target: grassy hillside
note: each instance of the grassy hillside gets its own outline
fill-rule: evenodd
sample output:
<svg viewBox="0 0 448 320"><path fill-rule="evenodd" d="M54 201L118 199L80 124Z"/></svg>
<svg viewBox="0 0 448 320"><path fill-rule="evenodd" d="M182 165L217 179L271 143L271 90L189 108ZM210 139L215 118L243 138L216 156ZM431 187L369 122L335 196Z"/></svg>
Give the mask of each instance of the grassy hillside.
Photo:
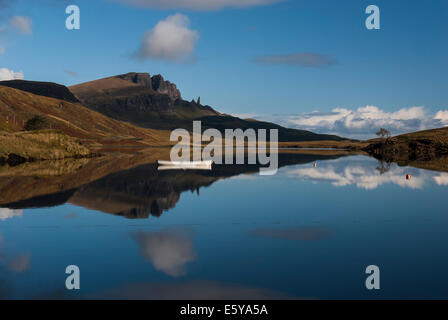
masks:
<svg viewBox="0 0 448 320"><path fill-rule="evenodd" d="M438 158L448 154L448 127L443 128L434 129L410 133L400 135L386 139L378 139L368 140L369 144L364 150L373 156L380 159L388 161L404 161L427 160Z"/></svg>
<svg viewBox="0 0 448 320"><path fill-rule="evenodd" d="M0 131L13 132L23 131L25 123L35 115L39 115L45 118L48 124L49 129L55 129L68 136L79 138L87 145L101 145L111 143L115 144L119 141L134 145L164 145L169 139L169 132L140 128L129 123L122 122L112 119L79 104L37 95L8 87L0 86Z"/></svg>
<svg viewBox="0 0 448 320"><path fill-rule="evenodd" d="M399 135L395 137L392 138L392 140L401 141L407 141L416 140L414 141L423 140L430 140L434 142L435 143L448 143L448 127L444 127L444 128L433 129L415 132Z"/></svg>
<svg viewBox="0 0 448 320"><path fill-rule="evenodd" d="M88 156L91 152L76 139L54 131L45 130L43 131L39 131L12 133L0 132L0 159L4 159L3 162L7 162L7 159L10 158L11 154L18 156L27 160L32 159L60 159L70 157Z"/></svg>

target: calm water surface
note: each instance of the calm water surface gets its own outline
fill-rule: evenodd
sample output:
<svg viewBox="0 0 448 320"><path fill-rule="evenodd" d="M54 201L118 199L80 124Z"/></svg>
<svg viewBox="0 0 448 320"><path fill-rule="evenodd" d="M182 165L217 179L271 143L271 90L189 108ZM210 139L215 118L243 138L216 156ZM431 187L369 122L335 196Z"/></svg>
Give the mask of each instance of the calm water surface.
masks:
<svg viewBox="0 0 448 320"><path fill-rule="evenodd" d="M57 195L50 199L34 199L0 209L0 298L58 298L81 299L87 298L204 299L294 299L308 298L325 299L354 298L366 299L387 298L448 298L448 210L448 173L424 170L394 165L381 169L377 160L361 156L353 156L319 161L315 169L309 161L286 162L276 176L260 176L253 170L205 172L157 172L151 164L112 174L78 189ZM381 290L368 291L365 287L365 267L372 264L379 265L381 272ZM81 273L81 289L76 291L65 290L65 267L72 264L79 266ZM412 180L406 180L406 174L412 174Z"/></svg>

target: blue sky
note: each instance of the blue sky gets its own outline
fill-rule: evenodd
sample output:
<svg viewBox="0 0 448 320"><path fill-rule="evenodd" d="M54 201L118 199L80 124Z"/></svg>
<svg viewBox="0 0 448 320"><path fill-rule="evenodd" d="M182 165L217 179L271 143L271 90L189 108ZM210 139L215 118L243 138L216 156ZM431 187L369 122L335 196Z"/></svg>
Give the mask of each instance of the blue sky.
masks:
<svg viewBox="0 0 448 320"><path fill-rule="evenodd" d="M23 73L24 79L50 81L70 85L130 71L158 73L178 85L184 98L188 100L201 96L201 102L224 112L266 119L274 119L286 125L312 129L316 131L353 132L361 135L372 125L386 125L396 132L436 126L448 125L448 81L446 75L448 64L448 2L444 0L419 1L407 0L370 1L356 0L327 1L275 0L77 0L1 1L0 28L0 68ZM164 57L163 43L170 29L160 28L160 37L149 38L146 49L141 45L160 22L170 22L170 16L182 17L178 31L186 31L181 43L174 43L173 56ZM65 8L69 3L78 5L81 12L81 29L69 31L65 27ZM381 30L368 30L365 26L365 9L370 3L380 7ZM28 18L30 30L22 29L11 22L14 17ZM307 57L311 59L311 67L293 62ZM353 125L352 119L364 120ZM209 3L216 4L213 8L208 8ZM373 105L376 109L364 109ZM9 1L10 6L1 6ZM235 7L237 3L247 5Z"/></svg>

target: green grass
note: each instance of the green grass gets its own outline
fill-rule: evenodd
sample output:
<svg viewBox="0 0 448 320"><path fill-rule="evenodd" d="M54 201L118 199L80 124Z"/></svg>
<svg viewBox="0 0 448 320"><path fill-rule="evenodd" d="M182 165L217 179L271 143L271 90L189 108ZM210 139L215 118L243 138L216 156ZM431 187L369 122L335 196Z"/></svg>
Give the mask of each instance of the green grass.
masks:
<svg viewBox="0 0 448 320"><path fill-rule="evenodd" d="M71 157L80 157L89 155L90 151L80 143L78 139L70 137L53 130L39 130L41 131L22 132L14 133L0 132L0 157L6 157L10 154L15 154L28 159L30 158L42 160L61 159Z"/></svg>

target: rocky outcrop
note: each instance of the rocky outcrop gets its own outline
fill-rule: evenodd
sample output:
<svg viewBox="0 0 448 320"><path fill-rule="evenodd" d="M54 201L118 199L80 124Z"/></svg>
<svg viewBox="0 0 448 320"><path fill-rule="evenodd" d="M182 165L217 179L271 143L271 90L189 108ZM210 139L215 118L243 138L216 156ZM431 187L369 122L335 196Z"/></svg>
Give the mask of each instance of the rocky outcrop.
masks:
<svg viewBox="0 0 448 320"><path fill-rule="evenodd" d="M152 88L159 93L168 95L172 100L174 100L181 99L181 95L179 90L177 89L176 85L168 81L165 81L163 77L160 75L156 75L151 78L152 80Z"/></svg>
<svg viewBox="0 0 448 320"><path fill-rule="evenodd" d="M153 89L151 77L149 73L138 73L133 72L129 73L117 76L119 78L124 80L129 81L147 88L152 89Z"/></svg>
<svg viewBox="0 0 448 320"><path fill-rule="evenodd" d="M174 112L174 104L172 100L166 95L158 95L138 94L140 95L135 95L120 97L115 98L115 102L117 113L121 110L125 110L127 112L156 112L162 114L170 114Z"/></svg>
<svg viewBox="0 0 448 320"><path fill-rule="evenodd" d="M149 73L138 73L133 72L117 76L119 78L124 80L133 82L134 83L153 90L161 94L167 95L173 101L178 100L176 99L181 99L181 92L177 89L176 85L168 81L165 81L163 77L159 74L151 77Z"/></svg>

